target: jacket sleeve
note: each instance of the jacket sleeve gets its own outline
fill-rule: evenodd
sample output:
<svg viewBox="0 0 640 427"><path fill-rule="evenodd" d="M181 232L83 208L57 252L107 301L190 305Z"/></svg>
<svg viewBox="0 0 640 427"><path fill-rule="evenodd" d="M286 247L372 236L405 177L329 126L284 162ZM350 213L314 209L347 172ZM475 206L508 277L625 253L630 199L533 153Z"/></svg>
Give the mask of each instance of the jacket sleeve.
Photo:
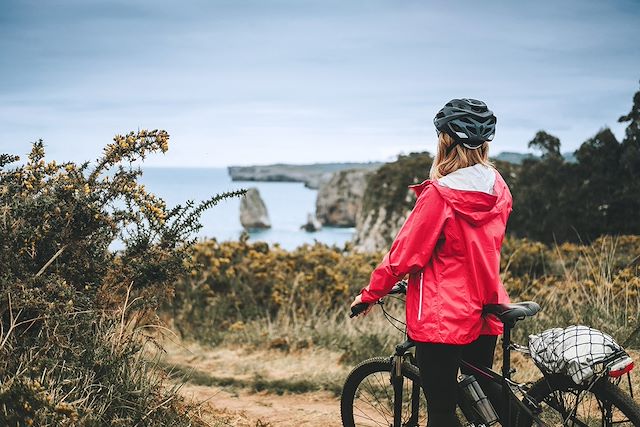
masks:
<svg viewBox="0 0 640 427"><path fill-rule="evenodd" d="M431 184L420 194L413 209L396 236L390 250L386 253L382 261L374 270L371 275L369 285L362 290L362 302L369 303L374 302L388 293L396 282L400 280L408 273L415 273L421 270L429 261L440 236L447 217L447 210L444 200L437 190Z"/></svg>

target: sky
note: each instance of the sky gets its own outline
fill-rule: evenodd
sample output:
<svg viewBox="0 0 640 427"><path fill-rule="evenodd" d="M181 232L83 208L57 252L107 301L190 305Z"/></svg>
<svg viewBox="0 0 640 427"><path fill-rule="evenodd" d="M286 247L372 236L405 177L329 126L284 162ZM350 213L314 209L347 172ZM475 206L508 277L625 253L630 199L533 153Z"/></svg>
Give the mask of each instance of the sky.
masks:
<svg viewBox="0 0 640 427"><path fill-rule="evenodd" d="M41 0L0 0L0 153L26 154L32 141L43 138L50 159L81 161L96 159L115 134L142 129L166 129L171 136L169 152L146 159L150 166L215 167L256 164L394 160L398 154L435 149L434 115L449 99L467 97L484 100L498 117L496 136L491 145L492 155L504 151L525 152L536 131L543 129L561 138L563 152L572 151L606 125L621 139L625 128L616 119L630 110L633 94L640 89L640 0L509 1L325 0Z"/></svg>

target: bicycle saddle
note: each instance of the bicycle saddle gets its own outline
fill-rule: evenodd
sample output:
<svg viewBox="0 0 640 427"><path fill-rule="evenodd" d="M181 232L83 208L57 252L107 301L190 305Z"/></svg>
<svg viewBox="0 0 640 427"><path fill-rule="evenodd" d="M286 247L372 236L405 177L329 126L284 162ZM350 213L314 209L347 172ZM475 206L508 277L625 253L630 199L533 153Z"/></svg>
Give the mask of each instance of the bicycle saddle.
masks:
<svg viewBox="0 0 640 427"><path fill-rule="evenodd" d="M525 301L525 302L505 304L488 304L483 307L483 314L492 314L496 316L504 323L515 323L515 321L524 319L526 317L533 316L540 311L540 307L536 302L530 301Z"/></svg>

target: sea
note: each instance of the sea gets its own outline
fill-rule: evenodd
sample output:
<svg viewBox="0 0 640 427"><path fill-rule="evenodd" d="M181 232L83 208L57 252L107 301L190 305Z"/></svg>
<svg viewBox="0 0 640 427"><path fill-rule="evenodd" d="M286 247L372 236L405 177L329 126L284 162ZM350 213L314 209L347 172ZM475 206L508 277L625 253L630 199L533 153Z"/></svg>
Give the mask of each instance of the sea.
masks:
<svg viewBox="0 0 640 427"><path fill-rule="evenodd" d="M149 191L165 200L167 207L183 204L189 200L200 202L220 193L253 187L257 188L266 206L272 227L268 229L249 232L249 241L263 241L270 244L279 243L282 248L292 250L305 243L312 244L316 241L341 247L354 236L355 228L325 227L316 232L307 232L300 228L307 220L307 215L315 212L317 190L306 188L303 183L289 182L232 181L226 168L173 168L143 167L143 175L138 179ZM204 213L201 218L202 228L197 236L200 240L215 237L218 241L238 240L243 230L240 220L240 196L223 200Z"/></svg>

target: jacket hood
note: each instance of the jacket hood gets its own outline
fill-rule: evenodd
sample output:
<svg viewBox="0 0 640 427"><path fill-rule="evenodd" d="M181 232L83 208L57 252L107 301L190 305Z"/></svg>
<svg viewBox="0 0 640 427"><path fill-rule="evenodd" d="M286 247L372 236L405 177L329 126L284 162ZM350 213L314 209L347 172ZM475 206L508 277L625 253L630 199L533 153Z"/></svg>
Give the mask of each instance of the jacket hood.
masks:
<svg viewBox="0 0 640 427"><path fill-rule="evenodd" d="M409 185L408 187L414 191L417 198L429 185L433 186L448 204L466 221L474 225L481 225L487 222L502 212L507 206L511 199L510 194L505 182L497 171L495 171L496 177L493 189L493 195L480 191L463 190L447 187L437 182L428 179L418 184Z"/></svg>

